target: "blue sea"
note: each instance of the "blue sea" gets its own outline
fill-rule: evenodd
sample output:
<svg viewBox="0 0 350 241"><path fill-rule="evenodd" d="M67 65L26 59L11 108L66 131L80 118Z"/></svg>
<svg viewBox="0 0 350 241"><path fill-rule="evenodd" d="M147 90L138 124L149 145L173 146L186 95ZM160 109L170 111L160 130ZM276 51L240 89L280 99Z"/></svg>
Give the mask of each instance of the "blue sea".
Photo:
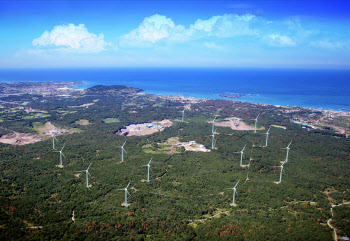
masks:
<svg viewBox="0 0 350 241"><path fill-rule="evenodd" d="M0 69L0 82L39 81L84 81L80 88L86 88L96 85L126 85L143 89L147 93L161 95L180 95L214 99L229 99L218 96L238 93L244 96L232 100L287 106L296 106L313 108L338 110L345 109L350 109L350 70L313 70L291 69L243 69L209 68L90 68L80 69Z"/></svg>

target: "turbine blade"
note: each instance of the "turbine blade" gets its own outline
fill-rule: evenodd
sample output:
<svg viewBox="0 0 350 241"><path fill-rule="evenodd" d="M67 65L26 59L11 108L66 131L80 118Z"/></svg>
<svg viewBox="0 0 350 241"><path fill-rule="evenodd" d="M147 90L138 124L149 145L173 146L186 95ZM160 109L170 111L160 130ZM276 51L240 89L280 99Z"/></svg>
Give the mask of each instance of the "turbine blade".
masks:
<svg viewBox="0 0 350 241"><path fill-rule="evenodd" d="M90 167L92 163L91 162L87 169L88 171Z"/></svg>
<svg viewBox="0 0 350 241"><path fill-rule="evenodd" d="M65 145L66 144L64 144L61 150L62 151L64 149Z"/></svg>
<svg viewBox="0 0 350 241"><path fill-rule="evenodd" d="M126 140L122 146L124 147L125 143L126 144Z"/></svg>
<svg viewBox="0 0 350 241"><path fill-rule="evenodd" d="M58 142L57 138L54 136L52 137Z"/></svg>
<svg viewBox="0 0 350 241"><path fill-rule="evenodd" d="M243 152L246 147L246 145L245 145L242 151Z"/></svg>
<svg viewBox="0 0 350 241"><path fill-rule="evenodd" d="M122 149L126 154L127 152L123 147Z"/></svg>
<svg viewBox="0 0 350 241"><path fill-rule="evenodd" d="M148 164L149 166L151 162L153 158L153 157L152 157Z"/></svg>
<svg viewBox="0 0 350 241"><path fill-rule="evenodd" d="M82 171L73 171L76 172L84 172L84 170Z"/></svg>
<svg viewBox="0 0 350 241"><path fill-rule="evenodd" d="M126 191L128 195L129 193L130 198L131 196L131 194L127 191Z"/></svg>
<svg viewBox="0 0 350 241"><path fill-rule="evenodd" d="M131 182L132 181L130 181L127 186L126 188L128 188Z"/></svg>
<svg viewBox="0 0 350 241"><path fill-rule="evenodd" d="M234 187L235 189L238 184L240 180L239 180Z"/></svg>
<svg viewBox="0 0 350 241"><path fill-rule="evenodd" d="M287 147L288 149L291 144L292 142L292 140Z"/></svg>
<svg viewBox="0 0 350 241"><path fill-rule="evenodd" d="M124 187L123 189L115 189L118 190L124 190L125 191Z"/></svg>
<svg viewBox="0 0 350 241"><path fill-rule="evenodd" d="M63 156L63 157L67 158L66 157L63 153L62 151L61 153Z"/></svg>
<svg viewBox="0 0 350 241"><path fill-rule="evenodd" d="M224 188L227 189L234 189L232 188Z"/></svg>

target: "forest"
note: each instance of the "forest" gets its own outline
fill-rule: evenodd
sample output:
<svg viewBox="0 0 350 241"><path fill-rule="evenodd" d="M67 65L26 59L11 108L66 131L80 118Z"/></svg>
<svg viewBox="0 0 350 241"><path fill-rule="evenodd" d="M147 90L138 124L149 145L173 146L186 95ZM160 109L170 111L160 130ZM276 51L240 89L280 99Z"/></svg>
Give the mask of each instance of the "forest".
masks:
<svg viewBox="0 0 350 241"><path fill-rule="evenodd" d="M56 149L53 150L51 137L35 143L26 145L16 145L0 144L0 240L249 240L333 240L333 230L326 224L329 219L337 229L338 236L350 235L349 225L350 179L350 140L329 130L308 131L291 122L292 114L282 113L283 107L224 100L205 100L195 103L168 100L154 95L143 94L142 90L125 86L95 86L83 92L76 92L69 96L45 96L37 95L5 96L0 99L11 103L1 105L0 135L16 132L36 134L36 126L50 122L58 128L79 130L56 136ZM142 147L149 144L154 147L172 137L179 137L179 141L196 141L208 148L211 152L194 152L182 150L174 154L156 153L145 153ZM114 134L119 130L131 124L165 120L171 120L173 125L151 135L139 136L123 136ZM217 123L228 117L237 117L254 128L254 119L259 115L257 130L234 130L228 127L215 127L215 148L211 150L212 121L215 115ZM278 183L280 176L280 167L286 159L286 148L291 141L288 161L283 164L282 182ZM42 111L45 115L38 117L26 112L25 107ZM59 151L64 146L63 168L59 168ZM147 179L147 165L152 157L149 183L140 180ZM281 126L286 128L271 127L267 147L265 131L272 125ZM235 206L231 206L233 199L233 188L238 181ZM240 166L240 152L245 145L243 166ZM184 123L181 120L181 112L187 104L191 107L185 111ZM17 100L29 102L24 107L16 105ZM128 207L123 206L127 185L127 197ZM80 125L78 120L88 120L89 125ZM116 118L115 122L103 122L107 118ZM125 153L123 163L121 157L124 142ZM330 205L340 205L334 207L332 215ZM88 175L89 188L85 187Z"/></svg>

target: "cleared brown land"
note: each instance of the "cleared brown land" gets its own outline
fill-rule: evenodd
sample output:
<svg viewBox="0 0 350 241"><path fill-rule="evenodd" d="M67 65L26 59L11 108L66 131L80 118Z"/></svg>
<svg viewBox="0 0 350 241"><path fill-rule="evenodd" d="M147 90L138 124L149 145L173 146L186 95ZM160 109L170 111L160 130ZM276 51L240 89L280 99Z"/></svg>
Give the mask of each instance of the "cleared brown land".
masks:
<svg viewBox="0 0 350 241"><path fill-rule="evenodd" d="M234 130L254 130L254 127L252 127L244 123L240 118L234 117L229 117L231 118L226 118L225 121L219 122L215 122L215 126L225 127L229 127Z"/></svg>
<svg viewBox="0 0 350 241"><path fill-rule="evenodd" d="M166 127L168 127L172 125L171 121L167 119L164 120L160 121L154 121L150 123L134 124L128 126L127 125L125 129L118 130L120 131L116 132L117 135L132 136L139 136L148 135L161 131Z"/></svg>

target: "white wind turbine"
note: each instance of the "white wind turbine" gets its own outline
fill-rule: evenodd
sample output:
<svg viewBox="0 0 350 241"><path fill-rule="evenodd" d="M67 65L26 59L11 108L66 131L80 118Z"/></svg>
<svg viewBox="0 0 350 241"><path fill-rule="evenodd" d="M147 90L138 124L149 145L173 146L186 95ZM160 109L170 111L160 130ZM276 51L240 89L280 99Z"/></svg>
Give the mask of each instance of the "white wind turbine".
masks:
<svg viewBox="0 0 350 241"><path fill-rule="evenodd" d="M182 114L182 122L184 122L185 108L186 110L185 106L182 112L181 110Z"/></svg>
<svg viewBox="0 0 350 241"><path fill-rule="evenodd" d="M63 153L62 150L64 149L65 145L63 145L62 149L59 151L53 151L55 152L59 152L60 154L60 163L59 167L63 168L61 167L63 167L62 162L62 156L66 158Z"/></svg>
<svg viewBox="0 0 350 241"><path fill-rule="evenodd" d="M286 149L287 150L285 162L287 163L288 161L288 153L289 155L290 146L292 142L293 141L291 141L286 148L280 148L282 149Z"/></svg>
<svg viewBox="0 0 350 241"><path fill-rule="evenodd" d="M212 148L210 149L214 149L214 144L215 134L216 130L215 130L211 133L213 134L208 136L212 136Z"/></svg>
<svg viewBox="0 0 350 241"><path fill-rule="evenodd" d="M75 171L81 173L82 172L86 172L86 187L89 188L88 181L88 176L90 175L91 176L89 172L89 169L92 163L90 163L90 164L86 170L79 171Z"/></svg>
<svg viewBox="0 0 350 241"><path fill-rule="evenodd" d="M233 189L233 201L232 205L234 208L235 202L235 195L237 194L236 189L237 186L240 180L239 180L233 188L225 188L228 189Z"/></svg>
<svg viewBox="0 0 350 241"><path fill-rule="evenodd" d="M268 143L269 132L271 127L271 125L266 133L262 133L266 135L266 146L265 144L266 148Z"/></svg>
<svg viewBox="0 0 350 241"><path fill-rule="evenodd" d="M237 153L241 153L240 166L242 166L242 160L244 156L243 152L244 152L245 147L246 149L246 144L243 149L239 152L234 152Z"/></svg>
<svg viewBox="0 0 350 241"><path fill-rule="evenodd" d="M124 152L127 153L125 149L124 148L125 143L126 145L126 140L122 146L117 146L121 148L122 158L122 163L123 161L123 156Z"/></svg>
<svg viewBox="0 0 350 241"><path fill-rule="evenodd" d="M281 183L282 177L282 172L284 172L283 167L284 163L283 162L281 166L273 166L276 167L280 167L281 168L280 172L280 176L279 183Z"/></svg>
<svg viewBox="0 0 350 241"><path fill-rule="evenodd" d="M52 136L53 145L53 149L55 149L55 140L58 141L55 136L55 133L53 133Z"/></svg>
<svg viewBox="0 0 350 241"><path fill-rule="evenodd" d="M143 166L147 166L148 167L148 171L147 182L149 182L149 173L151 169L150 168L150 164L153 158L153 156L147 165L143 165Z"/></svg>
<svg viewBox="0 0 350 241"><path fill-rule="evenodd" d="M258 116L254 119L255 121L255 129L254 133L256 133L256 131L257 121L260 114L258 114Z"/></svg>
<svg viewBox="0 0 350 241"><path fill-rule="evenodd" d="M116 189L119 190L124 190L125 192L125 207L127 207L127 195L131 195L130 196L132 195L127 191L127 189L129 186L131 182L131 180L128 185L124 188L122 189Z"/></svg>

